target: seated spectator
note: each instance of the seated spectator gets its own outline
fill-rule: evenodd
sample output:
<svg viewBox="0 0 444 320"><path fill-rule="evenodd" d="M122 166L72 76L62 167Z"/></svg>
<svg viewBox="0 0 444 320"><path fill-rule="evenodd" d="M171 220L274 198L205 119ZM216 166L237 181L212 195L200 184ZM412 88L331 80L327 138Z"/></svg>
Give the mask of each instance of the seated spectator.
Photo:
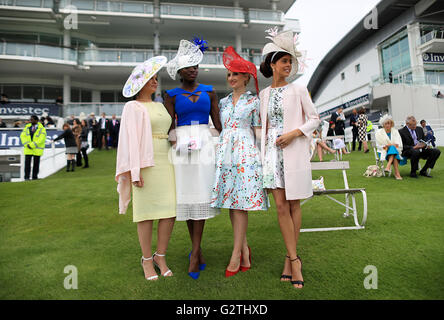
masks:
<svg viewBox="0 0 444 320"><path fill-rule="evenodd" d="M436 147L435 141L436 139L434 135L434 133L430 125L427 125L425 120L421 120L420 123L421 127L423 128L424 134L426 138L426 141L431 143L433 147Z"/></svg>
<svg viewBox="0 0 444 320"><path fill-rule="evenodd" d="M417 127L417 122L414 116L409 116L406 120L406 126L399 130L402 139L403 147L402 156L411 159L411 171L410 176L414 178L418 177L416 173L418 169L419 158L428 160L420 172L420 175L431 178L427 171L429 168L433 169L435 164L441 153L439 149L427 147L426 143L423 142L425 137L423 129Z"/></svg>
<svg viewBox="0 0 444 320"><path fill-rule="evenodd" d="M387 160L387 165L385 169L386 172L390 172L392 164L394 166L395 176L396 180L402 180L399 170L399 165L402 160L401 156L403 145L401 137L398 131L394 127L394 122L391 116L385 114L380 120L380 124L382 128L378 129L375 134L377 145L379 146L380 158Z"/></svg>
<svg viewBox="0 0 444 320"><path fill-rule="evenodd" d="M320 129L316 129L313 133L312 148L312 156L314 155L314 151L317 150L318 158L319 156L319 161L322 162L323 160L323 149L331 153L336 153L336 150L329 148L326 143L322 140L321 133Z"/></svg>
<svg viewBox="0 0 444 320"><path fill-rule="evenodd" d="M442 91L438 91L436 97L439 98L444 98L444 95L440 92Z"/></svg>
<svg viewBox="0 0 444 320"><path fill-rule="evenodd" d="M14 125L13 127L16 128L20 128L22 124L22 122L20 121L16 121L15 120Z"/></svg>
<svg viewBox="0 0 444 320"><path fill-rule="evenodd" d="M344 141L345 140L337 138L339 139L334 139L332 140L333 146L333 148L337 150L342 150L343 155L344 154L348 154L351 153L346 150ZM332 121L330 121L330 124L329 129L327 133L327 136L335 136L337 135L336 130L336 123L335 123Z"/></svg>
<svg viewBox="0 0 444 320"><path fill-rule="evenodd" d="M55 101L56 104L62 105L63 103L63 98L60 96L59 95Z"/></svg>
<svg viewBox="0 0 444 320"><path fill-rule="evenodd" d="M3 122L3 121L0 117L0 128L6 128L7 126L5 122Z"/></svg>

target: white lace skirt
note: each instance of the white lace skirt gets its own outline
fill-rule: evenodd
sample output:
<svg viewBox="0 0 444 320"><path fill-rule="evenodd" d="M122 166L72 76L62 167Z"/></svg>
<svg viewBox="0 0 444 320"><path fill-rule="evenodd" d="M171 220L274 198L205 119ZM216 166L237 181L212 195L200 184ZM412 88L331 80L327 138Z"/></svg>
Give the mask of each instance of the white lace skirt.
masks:
<svg viewBox="0 0 444 320"><path fill-rule="evenodd" d="M220 209L210 207L212 187L214 183L216 167L215 164L215 145L208 125L189 125L175 128L177 140L176 147L172 154L172 159L175 171L176 191L176 221L197 220L202 220L212 218L220 213ZM180 147L183 143L191 140L196 142L197 150L186 151L186 148Z"/></svg>

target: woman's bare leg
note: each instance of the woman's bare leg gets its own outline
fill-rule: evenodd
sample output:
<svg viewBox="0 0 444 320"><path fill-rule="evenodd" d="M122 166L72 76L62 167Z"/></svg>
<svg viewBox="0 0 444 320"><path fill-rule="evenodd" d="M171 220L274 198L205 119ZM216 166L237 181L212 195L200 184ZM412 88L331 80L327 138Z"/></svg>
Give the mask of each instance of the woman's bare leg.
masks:
<svg viewBox="0 0 444 320"><path fill-rule="evenodd" d="M150 258L152 255L151 250L152 238L152 234L153 220L146 220L137 223L137 229L139 241L142 252L144 258ZM143 267L146 277L155 276L157 274L154 269L152 260L147 260L149 261L143 260Z"/></svg>
<svg viewBox="0 0 444 320"><path fill-rule="evenodd" d="M248 216L247 212L240 210L230 210L230 219L232 224L233 230L233 234L234 242L232 254L229 264L227 267L228 270L234 272L238 270L240 266L241 261L240 260L241 255L244 250L244 246L247 247L246 240L246 235L248 224ZM248 247L247 249L247 263L242 263L242 265L246 267L249 266L248 253Z"/></svg>
<svg viewBox="0 0 444 320"><path fill-rule="evenodd" d="M296 235L295 224L292 217L291 210L290 201L287 201L285 195L285 189L273 189L272 193L275 200L277 211L279 224L286 248L287 248L287 255L290 257L290 261L297 258L297 250L296 246L297 242L296 240L299 235L299 231ZM300 273L300 263L296 261L291 264L291 270L292 280L302 280L302 277ZM294 213L296 223L298 221L297 214L298 213ZM287 269L285 271L285 264L283 274L289 274ZM301 288L301 285L293 285L297 288ZM299 229L300 227L300 219L299 221Z"/></svg>
<svg viewBox="0 0 444 320"><path fill-rule="evenodd" d="M173 218L161 219L159 220L157 236L158 240L157 241L157 253L161 255L166 255L168 245L175 221L174 216ZM166 256L158 256L156 255L154 259L157 264L159 265L160 271L162 275L169 269L166 262ZM174 274L170 273L166 276L171 276Z"/></svg>

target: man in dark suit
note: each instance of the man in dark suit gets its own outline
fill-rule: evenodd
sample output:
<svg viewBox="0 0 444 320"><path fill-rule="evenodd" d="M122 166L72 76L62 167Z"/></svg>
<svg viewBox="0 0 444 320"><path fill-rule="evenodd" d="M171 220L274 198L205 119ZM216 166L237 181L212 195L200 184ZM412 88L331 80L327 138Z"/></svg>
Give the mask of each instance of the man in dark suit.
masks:
<svg viewBox="0 0 444 320"><path fill-rule="evenodd" d="M109 136L110 128L110 120L106 118L106 114L103 112L98 124L99 129L98 136L98 149L101 150L103 146L108 150L109 150L108 143L107 145L107 140Z"/></svg>
<svg viewBox="0 0 444 320"><path fill-rule="evenodd" d="M402 156L410 159L411 163L411 170L410 177L417 178L418 163L420 158L428 160L420 172L420 175L431 178L431 177L427 172L428 168L433 169L436 161L439 157L441 153L439 149L432 148L428 148L425 143L420 142L420 140L424 140L424 133L422 128L417 127L417 122L414 116L409 116L406 120L406 126L399 130L400 135L403 143L403 147Z"/></svg>
<svg viewBox="0 0 444 320"><path fill-rule="evenodd" d="M119 135L120 124L119 120L116 119L116 115L114 114L112 115L112 119L110 122L110 133L111 143L113 148L117 148Z"/></svg>
<svg viewBox="0 0 444 320"><path fill-rule="evenodd" d="M350 118L350 125L352 128L353 139L352 142L352 150L355 151L356 143L356 142L358 139L358 124L357 126L358 115L357 111L355 108L352 110L352 114ZM359 142L359 146L358 149L360 152L361 148L362 142Z"/></svg>
<svg viewBox="0 0 444 320"><path fill-rule="evenodd" d="M344 135L345 133L345 124L344 119L345 119L342 114L343 108L339 107L336 112L334 112L331 116L330 122L336 123L335 124L335 134L338 135Z"/></svg>

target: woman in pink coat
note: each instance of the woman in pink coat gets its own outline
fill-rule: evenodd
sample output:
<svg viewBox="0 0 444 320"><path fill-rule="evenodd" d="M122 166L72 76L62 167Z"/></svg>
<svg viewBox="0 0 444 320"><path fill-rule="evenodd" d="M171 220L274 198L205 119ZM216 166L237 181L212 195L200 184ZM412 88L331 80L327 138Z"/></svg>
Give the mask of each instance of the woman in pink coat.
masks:
<svg viewBox="0 0 444 320"><path fill-rule="evenodd" d="M158 275L155 269L156 266L163 277L170 277L174 275L168 267L166 261L166 252L176 217L175 202L174 166L168 161L168 153L170 146L168 139L168 130L171 124L171 118L162 103L152 101L151 97L156 91L158 85L157 78L157 72L166 64L167 58L163 56L156 56L136 66L125 85L122 94L126 97L135 97L135 99L126 103L122 113L116 164L116 174L115 178L118 183L119 201L119 213L125 214L132 196L132 204L133 222L137 223L137 231L142 254L140 262L147 280L158 280ZM158 220L157 237L157 251L152 255L152 241L154 220Z"/></svg>
<svg viewBox="0 0 444 320"><path fill-rule="evenodd" d="M302 262L297 253L297 245L301 224L301 213L300 200L313 196L310 160L310 144L313 132L320 124L319 118L306 88L296 84L287 82L287 78L290 78L298 72L298 58L302 55L296 51L293 32L289 31L279 33L270 33L273 43L268 43L263 50L263 54L266 58L259 68L261 72L266 78L273 77L272 85L260 91L262 132L261 150L264 178L264 188L271 192L275 200L279 223L287 250L287 254L281 279L283 281L290 281L295 288L302 288L304 284L302 273Z"/></svg>

